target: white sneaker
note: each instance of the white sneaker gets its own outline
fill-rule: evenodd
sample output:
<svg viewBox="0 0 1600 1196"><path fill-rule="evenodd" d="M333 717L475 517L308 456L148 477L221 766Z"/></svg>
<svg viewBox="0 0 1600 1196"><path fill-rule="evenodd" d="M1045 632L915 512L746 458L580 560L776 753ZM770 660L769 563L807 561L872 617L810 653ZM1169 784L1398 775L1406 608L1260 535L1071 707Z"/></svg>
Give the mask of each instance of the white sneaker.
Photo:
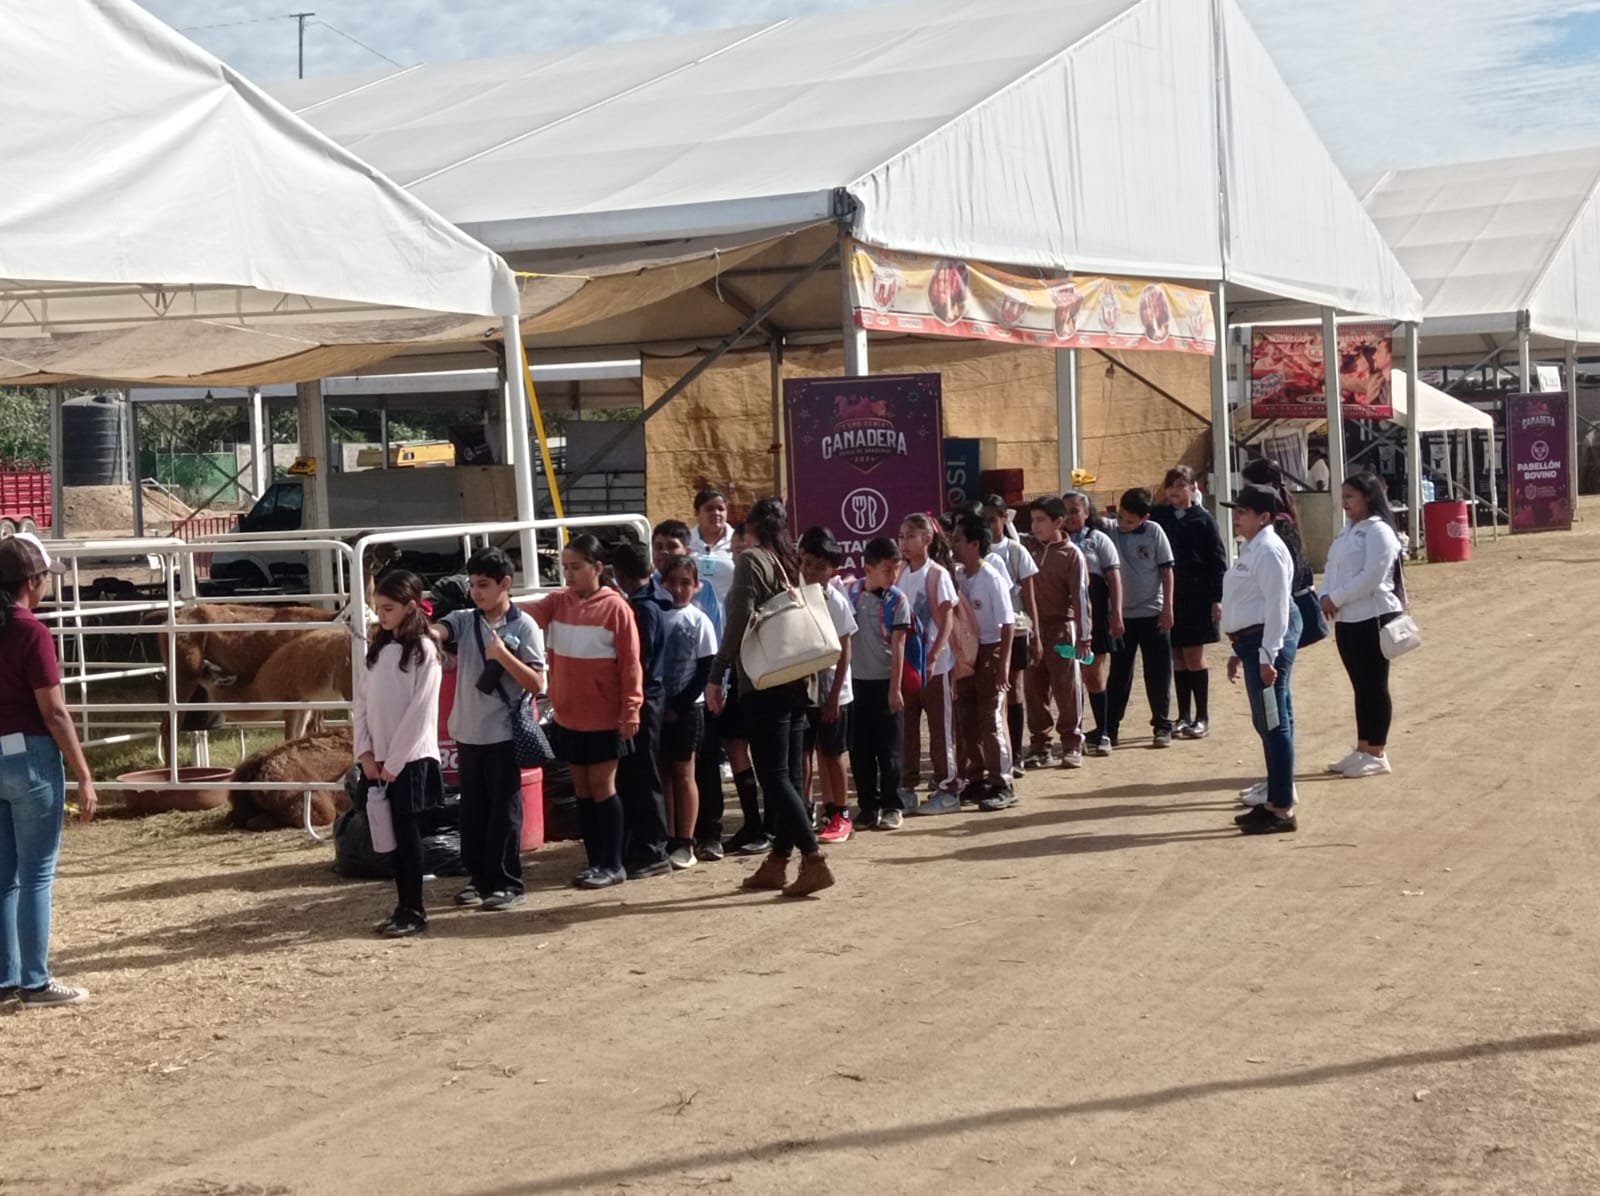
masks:
<svg viewBox="0 0 1600 1196"><path fill-rule="evenodd" d="M1392 774L1392 768L1386 756L1376 756L1363 752L1357 754L1357 759L1342 771L1345 777L1355 779Z"/></svg>
<svg viewBox="0 0 1600 1196"><path fill-rule="evenodd" d="M1326 770L1330 773L1341 774L1358 762L1366 754L1357 749L1353 749L1350 753L1341 759L1328 765Z"/></svg>
<svg viewBox="0 0 1600 1196"><path fill-rule="evenodd" d="M699 862L691 845L682 845L673 849L669 854L669 862L674 870L686 870L695 866Z"/></svg>

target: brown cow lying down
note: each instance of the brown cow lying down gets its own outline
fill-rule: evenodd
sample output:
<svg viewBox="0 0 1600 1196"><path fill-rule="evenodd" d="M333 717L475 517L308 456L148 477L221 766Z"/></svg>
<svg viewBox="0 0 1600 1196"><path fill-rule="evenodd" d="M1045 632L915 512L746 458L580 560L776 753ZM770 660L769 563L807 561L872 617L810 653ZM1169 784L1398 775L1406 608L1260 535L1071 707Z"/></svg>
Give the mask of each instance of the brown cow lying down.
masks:
<svg viewBox="0 0 1600 1196"><path fill-rule="evenodd" d="M352 733L345 727L328 732L279 744L248 757L236 769L234 780L241 782L282 782L291 787L280 790L233 791L230 795L231 825L251 831L301 827L303 823L303 789L292 788L294 782L341 781L353 761ZM319 790L312 793L312 824L320 826L330 825L338 814L350 806L344 791Z"/></svg>

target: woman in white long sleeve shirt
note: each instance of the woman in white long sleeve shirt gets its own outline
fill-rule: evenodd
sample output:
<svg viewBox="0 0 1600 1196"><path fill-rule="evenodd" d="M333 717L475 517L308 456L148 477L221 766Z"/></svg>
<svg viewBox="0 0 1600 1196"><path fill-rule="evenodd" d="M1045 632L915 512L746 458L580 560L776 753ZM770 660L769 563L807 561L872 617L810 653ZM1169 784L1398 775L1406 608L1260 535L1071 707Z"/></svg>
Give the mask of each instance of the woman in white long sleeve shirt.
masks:
<svg viewBox="0 0 1600 1196"><path fill-rule="evenodd" d="M1293 556L1272 527L1279 501L1271 490L1258 486L1244 486L1232 505L1234 533L1245 541L1236 564L1223 576L1222 627L1234 647L1227 669L1231 684L1243 673L1255 728L1262 740L1268 776L1264 802L1235 820L1244 834L1284 833L1296 831L1294 772L1295 761L1290 680L1301 630L1301 616L1291 597L1294 568Z"/></svg>
<svg viewBox="0 0 1600 1196"><path fill-rule="evenodd" d="M426 615L421 611L422 583L414 574L396 569L379 578L373 606L380 626L368 649L366 674L353 702L354 747L371 797L371 789L382 785L391 812L396 846L392 853L398 900L394 913L374 929L388 937L410 937L428 927L423 897L423 850L418 814L444 800L437 726L442 666Z"/></svg>
<svg viewBox="0 0 1600 1196"><path fill-rule="evenodd" d="M1354 690L1358 740L1353 752L1328 767L1330 771L1355 779L1391 773L1386 744L1392 719L1392 702L1389 690L1389 662L1381 650L1381 627L1402 613L1403 603L1396 589L1401 548L1382 480L1367 472L1347 479L1342 488L1342 503L1348 521L1331 546L1320 592L1322 609L1334 625L1339 653Z"/></svg>

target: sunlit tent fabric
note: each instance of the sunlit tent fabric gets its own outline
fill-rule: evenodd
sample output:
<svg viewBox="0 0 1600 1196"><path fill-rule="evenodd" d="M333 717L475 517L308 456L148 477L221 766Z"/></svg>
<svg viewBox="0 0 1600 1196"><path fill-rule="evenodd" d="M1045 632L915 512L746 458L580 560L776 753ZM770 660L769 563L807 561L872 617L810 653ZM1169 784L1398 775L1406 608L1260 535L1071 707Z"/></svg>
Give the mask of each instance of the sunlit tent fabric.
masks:
<svg viewBox="0 0 1600 1196"><path fill-rule="evenodd" d="M868 245L1048 270L1234 282L1248 298L1289 300L1402 320L1418 315L1417 294L1306 120L1234 0L933 0L648 41L275 85L273 92L302 117L406 186L414 195L523 268L581 272L587 255L675 244L721 255L765 241L780 247L749 262L750 276L782 254L803 262L794 239L824 250L836 224ZM684 300L590 332L591 344L707 337L741 321L697 282ZM795 293L770 319L788 333L839 329L837 275ZM776 287L746 278L745 305L768 298Z"/></svg>
<svg viewBox="0 0 1600 1196"><path fill-rule="evenodd" d="M0 191L0 374L31 383L70 377L178 381L226 368L239 380L313 378L393 353L392 344L420 337L482 335L519 310L518 280L502 259L224 65L126 0L0 0L0 152L7 183Z"/></svg>
<svg viewBox="0 0 1600 1196"><path fill-rule="evenodd" d="M1539 349L1566 342L1600 343L1600 147L1513 158L1391 172L1354 181L1367 209L1419 289L1424 304L1426 357L1476 355L1515 334L1524 319Z"/></svg>
<svg viewBox="0 0 1600 1196"><path fill-rule="evenodd" d="M1408 406L1408 378L1404 371L1394 370L1392 380L1392 398L1394 405L1394 422L1408 428L1414 423L1420 433L1434 433L1458 431L1494 431L1494 421L1490 415L1452 397L1438 388L1419 380L1416 388L1418 412L1417 418L1413 421Z"/></svg>

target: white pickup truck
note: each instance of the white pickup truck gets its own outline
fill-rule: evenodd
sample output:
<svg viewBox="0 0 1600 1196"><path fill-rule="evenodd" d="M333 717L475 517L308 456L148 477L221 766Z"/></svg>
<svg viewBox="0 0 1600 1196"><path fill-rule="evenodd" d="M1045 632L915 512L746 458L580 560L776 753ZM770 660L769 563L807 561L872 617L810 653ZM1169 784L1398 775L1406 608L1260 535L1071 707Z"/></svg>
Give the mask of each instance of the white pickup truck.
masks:
<svg viewBox="0 0 1600 1196"><path fill-rule="evenodd" d="M514 521L517 517L514 472L510 466L464 466L447 468L369 470L329 475L329 527L361 530L360 534L389 528L449 526L468 523ZM304 552L275 552L244 545L214 555L211 572L213 580L254 587L306 588L309 567ZM241 533L302 531L305 478L291 477L274 483L238 524ZM456 538L407 544L400 562L427 576L449 571L461 564L461 542Z"/></svg>

